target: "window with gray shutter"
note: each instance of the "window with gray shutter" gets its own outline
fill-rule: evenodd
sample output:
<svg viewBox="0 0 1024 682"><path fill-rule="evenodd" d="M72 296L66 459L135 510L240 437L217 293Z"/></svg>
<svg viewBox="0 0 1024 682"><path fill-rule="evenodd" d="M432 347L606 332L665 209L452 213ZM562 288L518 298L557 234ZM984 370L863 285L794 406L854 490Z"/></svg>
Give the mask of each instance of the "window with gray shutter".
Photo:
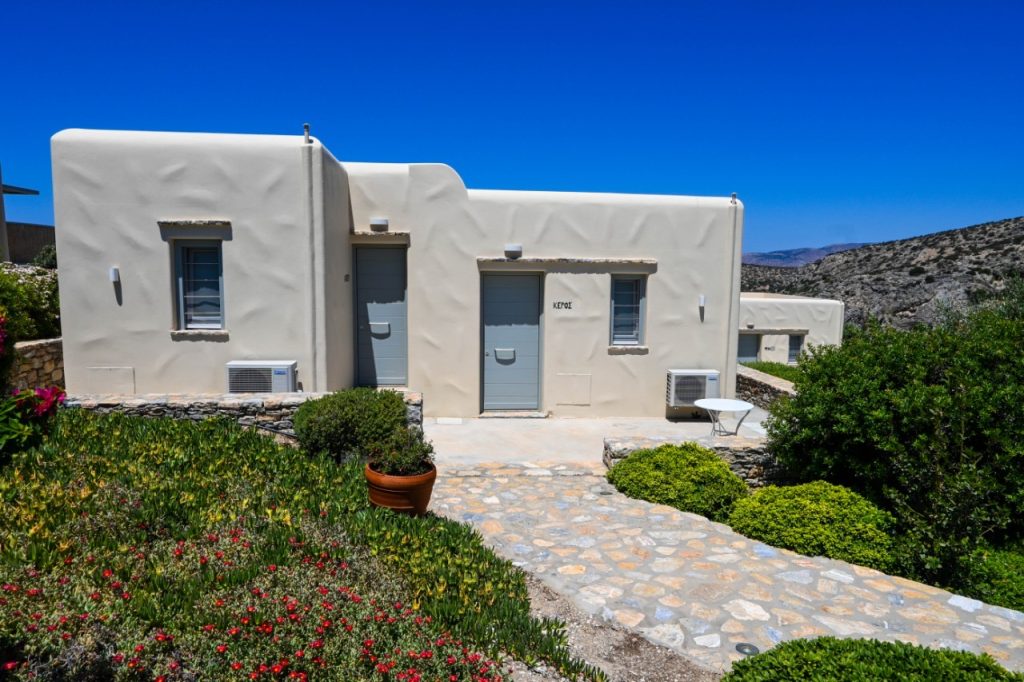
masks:
<svg viewBox="0 0 1024 682"><path fill-rule="evenodd" d="M222 257L221 240L205 240L176 243L175 259L178 307L178 323L180 329L220 329L224 328Z"/></svg>
<svg viewBox="0 0 1024 682"><path fill-rule="evenodd" d="M643 337L645 310L645 288L646 281L643 276L612 276L611 305L611 345L639 345L643 343Z"/></svg>
<svg viewBox="0 0 1024 682"><path fill-rule="evenodd" d="M804 335L789 335L789 344L788 359L789 363L796 363L802 350L804 339Z"/></svg>
<svg viewBox="0 0 1024 682"><path fill-rule="evenodd" d="M761 335L757 334L740 334L738 345L738 362L754 362L758 360L761 341Z"/></svg>

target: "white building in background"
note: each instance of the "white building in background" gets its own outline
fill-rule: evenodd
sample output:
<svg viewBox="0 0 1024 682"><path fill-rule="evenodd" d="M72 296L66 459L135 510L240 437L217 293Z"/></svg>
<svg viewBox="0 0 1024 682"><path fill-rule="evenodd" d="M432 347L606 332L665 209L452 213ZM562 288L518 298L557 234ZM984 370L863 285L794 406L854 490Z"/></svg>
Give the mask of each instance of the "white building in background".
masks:
<svg viewBox="0 0 1024 682"><path fill-rule="evenodd" d="M802 351L809 345L838 345L842 343L844 325L845 307L843 301L758 292L741 292L740 299L738 358L739 362L764 361L794 364Z"/></svg>
<svg viewBox="0 0 1024 682"><path fill-rule="evenodd" d="M454 169L440 164L341 163L314 137L66 130L52 140L57 242L67 388L72 394L222 393L230 389L328 391L359 385L402 385L424 393L427 416L476 416L483 411L526 410L562 415L661 416L674 413L665 403L668 370L697 370L718 376L721 396L732 396L735 382L743 205L734 198L480 190L467 189Z"/></svg>

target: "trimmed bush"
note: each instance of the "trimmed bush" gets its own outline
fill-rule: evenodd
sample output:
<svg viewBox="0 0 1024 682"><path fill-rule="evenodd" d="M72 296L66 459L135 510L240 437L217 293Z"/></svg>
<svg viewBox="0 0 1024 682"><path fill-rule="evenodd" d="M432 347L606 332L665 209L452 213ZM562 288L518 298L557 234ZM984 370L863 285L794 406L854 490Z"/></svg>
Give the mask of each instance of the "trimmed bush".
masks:
<svg viewBox="0 0 1024 682"><path fill-rule="evenodd" d="M729 518L729 524L737 533L773 545L811 556L824 556L886 571L892 568L893 539L887 533L893 522L892 517L852 491L823 481L787 487L769 486L736 503Z"/></svg>
<svg viewBox="0 0 1024 682"><path fill-rule="evenodd" d="M868 681L933 682L1008 682L1024 680L1024 676L1008 671L989 656L943 649L932 649L900 642L823 637L810 640L797 639L785 642L757 656L737 661L721 682L832 682L848 680Z"/></svg>
<svg viewBox="0 0 1024 682"><path fill-rule="evenodd" d="M982 550L976 555L972 563L968 579L962 589L968 595L992 604L1024 612L1024 552L1004 550Z"/></svg>
<svg viewBox="0 0 1024 682"><path fill-rule="evenodd" d="M361 387L341 391L302 404L296 412L294 422L295 433L303 448L310 454L326 453L339 461L346 459L365 445L387 439L397 427L407 424L406 407L403 397L396 391L382 391Z"/></svg>
<svg viewBox="0 0 1024 682"><path fill-rule="evenodd" d="M608 481L627 496L674 507L682 511L699 514L715 521L726 521L735 502L747 493L746 485L714 452L695 443L688 443L681 445L664 445L654 449L636 451L612 467L607 474Z"/></svg>

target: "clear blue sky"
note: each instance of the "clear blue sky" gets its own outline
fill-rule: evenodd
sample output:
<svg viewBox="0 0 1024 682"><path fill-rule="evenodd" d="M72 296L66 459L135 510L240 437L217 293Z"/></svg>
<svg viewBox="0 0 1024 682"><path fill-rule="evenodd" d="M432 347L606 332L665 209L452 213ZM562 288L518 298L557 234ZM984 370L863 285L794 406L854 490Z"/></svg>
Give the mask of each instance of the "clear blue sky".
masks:
<svg viewBox="0 0 1024 682"><path fill-rule="evenodd" d="M745 251L891 239L1024 214L1024 1L900 2L528 2L293 2L55 2L10 0L0 11L0 157L6 182L41 189L41 197L6 197L9 220L52 221L48 138L59 129L74 127L300 134L303 121L342 160L439 161L453 165L470 187L725 195L736 190L747 206Z"/></svg>

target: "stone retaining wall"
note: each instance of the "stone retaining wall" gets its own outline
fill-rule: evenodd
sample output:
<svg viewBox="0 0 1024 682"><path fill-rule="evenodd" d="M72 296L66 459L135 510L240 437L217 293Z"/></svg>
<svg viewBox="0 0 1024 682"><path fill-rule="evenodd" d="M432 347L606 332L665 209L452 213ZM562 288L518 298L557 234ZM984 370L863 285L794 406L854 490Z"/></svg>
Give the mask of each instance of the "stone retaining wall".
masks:
<svg viewBox="0 0 1024 682"><path fill-rule="evenodd" d="M603 461L608 468L638 450L654 448L666 444L680 445L686 442L694 442L715 451L729 466L731 470L746 482L751 488L758 488L773 483L779 482L779 470L776 460L765 448L765 439L736 436L715 437L710 436L686 441L669 437L633 438L634 439L608 438L604 439Z"/></svg>
<svg viewBox="0 0 1024 682"><path fill-rule="evenodd" d="M215 417L227 417L244 426L256 426L294 437L293 420L297 408L308 400L323 397L326 393L278 393L280 394L150 395L85 395L69 396L65 405L94 411L101 414L116 412L137 416L200 420ZM407 420L410 426L422 428L422 395L414 392L402 392L406 403Z"/></svg>
<svg viewBox="0 0 1024 682"><path fill-rule="evenodd" d="M64 374L62 344L61 338L30 341L15 343L16 358L10 377L11 387L15 389L34 388L55 385L64 387Z"/></svg>
<svg viewBox="0 0 1024 682"><path fill-rule="evenodd" d="M792 397L796 394L793 383L771 375L742 365L737 365L737 397L767 410L778 397L784 395Z"/></svg>

